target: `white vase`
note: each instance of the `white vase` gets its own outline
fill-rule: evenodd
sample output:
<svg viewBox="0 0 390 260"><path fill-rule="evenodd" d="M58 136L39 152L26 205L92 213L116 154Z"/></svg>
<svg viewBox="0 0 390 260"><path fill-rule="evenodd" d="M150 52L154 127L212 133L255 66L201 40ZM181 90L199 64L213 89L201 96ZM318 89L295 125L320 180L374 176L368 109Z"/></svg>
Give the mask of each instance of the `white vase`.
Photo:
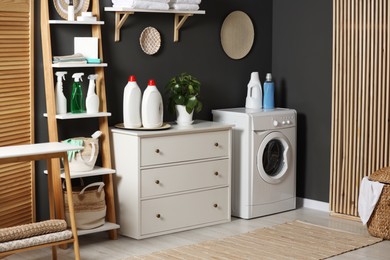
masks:
<svg viewBox="0 0 390 260"><path fill-rule="evenodd" d="M190 113L188 113L185 106L183 105L175 105L176 109L177 119L177 124L181 126L187 126L192 124L193 122L193 111Z"/></svg>

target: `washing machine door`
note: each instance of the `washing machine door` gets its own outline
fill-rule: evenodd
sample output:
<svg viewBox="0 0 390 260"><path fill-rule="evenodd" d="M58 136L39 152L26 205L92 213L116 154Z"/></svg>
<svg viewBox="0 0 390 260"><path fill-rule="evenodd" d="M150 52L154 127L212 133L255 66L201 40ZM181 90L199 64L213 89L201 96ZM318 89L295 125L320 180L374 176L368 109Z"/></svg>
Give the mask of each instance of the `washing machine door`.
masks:
<svg viewBox="0 0 390 260"><path fill-rule="evenodd" d="M292 155L291 146L288 140L285 135L280 132L271 132L267 134L261 142L257 154L257 168L261 178L268 183L274 184L282 181L288 169L289 163Z"/></svg>

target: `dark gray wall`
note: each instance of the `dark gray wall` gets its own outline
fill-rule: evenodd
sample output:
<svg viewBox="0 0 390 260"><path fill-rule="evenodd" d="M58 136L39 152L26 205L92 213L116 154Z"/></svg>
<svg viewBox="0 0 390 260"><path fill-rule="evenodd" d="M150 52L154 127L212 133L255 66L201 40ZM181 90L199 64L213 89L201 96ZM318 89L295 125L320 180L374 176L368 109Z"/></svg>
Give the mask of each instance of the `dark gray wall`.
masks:
<svg viewBox="0 0 390 260"><path fill-rule="evenodd" d="M244 106L247 85L251 71L259 71L262 79L271 70L272 62L272 0L255 1L251 0L219 0L203 1L200 8L206 10L206 15L197 15L189 18L182 28L180 35L180 42L173 43L173 15L165 14L154 14L138 13L129 17L121 31L121 42L114 43L114 13L102 11L105 6L111 6L111 0L101 0L101 18L106 22L102 27L102 32L104 51L104 61L110 65L106 70L106 87L108 102L108 110L113 113L109 121L111 126L122 121L122 101L123 89L130 74L135 74L142 90L146 89L147 79L154 78L160 91L164 94L164 86L170 77L182 72L190 72L202 82L201 95L204 105L204 109L194 117L200 119L211 120L211 109ZM255 29L255 40L253 48L247 57L241 60L233 60L227 57L223 51L220 42L220 29L224 19L229 13L236 10L241 10L247 13L252 19ZM48 140L47 133L47 121L41 116L46 110L42 66L42 58L40 35L40 1L35 1L35 47L35 63L36 75L35 79L36 121L36 142L43 142ZM55 25L52 31L53 55L64 55L73 53L73 36L87 36L88 27L78 26ZM162 46L159 52L153 56L145 55L139 45L139 37L143 29L148 26L152 26L159 30L162 37ZM60 138L67 138L79 135L90 135L97 127L96 120L76 120L71 122L58 122L61 127ZM36 173L38 214L38 219L47 217L48 213L46 189L47 185L46 178L42 173L44 166L39 162ZM65 92L68 96L71 81L70 74L75 70L68 70ZM172 121L174 117L165 112L164 121ZM77 129L86 128L84 133ZM86 70L86 74L93 73ZM59 19L54 16L50 19ZM165 101L166 96L162 94Z"/></svg>
<svg viewBox="0 0 390 260"><path fill-rule="evenodd" d="M281 106L295 108L298 112L298 129L297 188L297 196L327 202L329 198L330 146L331 121L332 57L332 0L273 0L273 20L272 69L276 82L276 94L279 99L275 102Z"/></svg>

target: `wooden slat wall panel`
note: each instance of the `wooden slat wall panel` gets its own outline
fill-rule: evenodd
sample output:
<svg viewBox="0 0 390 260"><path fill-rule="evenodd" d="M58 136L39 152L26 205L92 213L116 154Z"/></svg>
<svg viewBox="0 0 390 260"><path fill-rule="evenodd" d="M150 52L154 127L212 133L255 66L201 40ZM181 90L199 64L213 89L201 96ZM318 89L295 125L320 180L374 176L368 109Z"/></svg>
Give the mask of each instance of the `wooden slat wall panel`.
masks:
<svg viewBox="0 0 390 260"><path fill-rule="evenodd" d="M33 23L34 19L33 14L33 0L8 0L6 1L0 1L0 146L34 143L33 124L34 120L33 99L34 83L33 72L34 68L33 63ZM0 165L0 228L28 223L35 221L34 163L16 163L14 164Z"/></svg>
<svg viewBox="0 0 390 260"><path fill-rule="evenodd" d="M363 177L384 166L389 166L389 111L390 93L389 89L390 41L389 25L390 21L390 6L388 0L333 0L333 60L332 107L332 127L330 200L331 212L351 216L358 216L357 206L360 182Z"/></svg>

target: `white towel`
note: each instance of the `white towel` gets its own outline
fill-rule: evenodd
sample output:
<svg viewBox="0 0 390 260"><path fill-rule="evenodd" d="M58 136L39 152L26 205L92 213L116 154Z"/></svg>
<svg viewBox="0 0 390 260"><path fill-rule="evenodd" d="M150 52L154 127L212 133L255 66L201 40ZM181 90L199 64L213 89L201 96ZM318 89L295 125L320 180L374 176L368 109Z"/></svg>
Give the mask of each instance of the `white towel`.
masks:
<svg viewBox="0 0 390 260"><path fill-rule="evenodd" d="M359 194L358 207L358 212L360 217L363 224L364 225L368 222L375 207L379 199L384 185L383 183L377 182L369 181L368 177L364 177L361 182Z"/></svg>
<svg viewBox="0 0 390 260"><path fill-rule="evenodd" d="M136 9L141 9L162 10L168 10L169 8L168 1L166 0L158 0L160 1L154 0L150 0L146 1L142 0L112 0L113 6L114 7L124 7Z"/></svg>
<svg viewBox="0 0 390 260"><path fill-rule="evenodd" d="M173 4L176 3L191 4L200 4L201 2L201 0L170 0L170 2L168 2Z"/></svg>
<svg viewBox="0 0 390 260"><path fill-rule="evenodd" d="M187 11L195 11L199 10L199 5L195 4L182 4L176 3L178 4L174 3L175 4L170 3L169 5L171 9Z"/></svg>

